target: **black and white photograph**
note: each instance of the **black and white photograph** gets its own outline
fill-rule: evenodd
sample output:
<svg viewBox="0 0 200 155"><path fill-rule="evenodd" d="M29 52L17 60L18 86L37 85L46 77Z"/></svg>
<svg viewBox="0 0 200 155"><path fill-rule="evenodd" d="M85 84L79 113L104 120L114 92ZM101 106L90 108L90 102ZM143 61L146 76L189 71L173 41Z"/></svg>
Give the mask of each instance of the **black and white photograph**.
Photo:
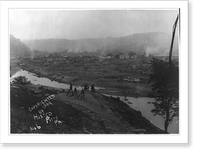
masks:
<svg viewBox="0 0 200 155"><path fill-rule="evenodd" d="M10 2L2 1L0 7L0 75L0 120L0 143L7 144L90 144L94 145L103 144L120 144L169 144L188 144L190 133L190 100L189 96L191 92L189 82L190 77L189 66L190 55L189 50L189 41L191 41L188 31L189 26L188 1L182 1L85 1L50 1L46 2L32 1L24 1Z"/></svg>
<svg viewBox="0 0 200 155"><path fill-rule="evenodd" d="M179 32L180 27L179 18L181 15L179 9L74 9L9 9L10 72L10 133L13 134L179 134Z"/></svg>

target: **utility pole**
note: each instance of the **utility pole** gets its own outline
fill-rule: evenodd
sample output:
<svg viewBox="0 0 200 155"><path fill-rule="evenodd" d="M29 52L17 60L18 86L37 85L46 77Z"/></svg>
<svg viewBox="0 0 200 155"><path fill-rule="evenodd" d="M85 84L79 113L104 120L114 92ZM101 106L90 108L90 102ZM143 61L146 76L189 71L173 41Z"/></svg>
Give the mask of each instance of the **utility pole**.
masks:
<svg viewBox="0 0 200 155"><path fill-rule="evenodd" d="M173 30L171 43L169 55L169 64L171 64L171 60L173 47L174 40L176 28L177 26L179 15L180 14L178 14L174 24L173 26Z"/></svg>

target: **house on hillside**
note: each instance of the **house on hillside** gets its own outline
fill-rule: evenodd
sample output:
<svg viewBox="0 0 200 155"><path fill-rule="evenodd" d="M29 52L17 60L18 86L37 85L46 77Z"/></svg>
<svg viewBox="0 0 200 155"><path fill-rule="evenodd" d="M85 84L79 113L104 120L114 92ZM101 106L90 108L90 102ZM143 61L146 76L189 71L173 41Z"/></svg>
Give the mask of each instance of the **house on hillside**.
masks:
<svg viewBox="0 0 200 155"><path fill-rule="evenodd" d="M119 59L124 59L125 57L124 53L120 53L119 55Z"/></svg>
<svg viewBox="0 0 200 155"><path fill-rule="evenodd" d="M110 53L106 55L106 59L109 59L114 58L114 55Z"/></svg>
<svg viewBox="0 0 200 155"><path fill-rule="evenodd" d="M129 59L130 58L128 54L124 54L124 58L127 59Z"/></svg>
<svg viewBox="0 0 200 155"><path fill-rule="evenodd" d="M124 53L120 53L116 55L116 58L121 59L125 59L125 57Z"/></svg>
<svg viewBox="0 0 200 155"><path fill-rule="evenodd" d="M99 61L103 61L105 58L106 57L101 55L99 56L98 57Z"/></svg>
<svg viewBox="0 0 200 155"><path fill-rule="evenodd" d="M140 79L136 78L135 77L133 81L136 82L140 82Z"/></svg>

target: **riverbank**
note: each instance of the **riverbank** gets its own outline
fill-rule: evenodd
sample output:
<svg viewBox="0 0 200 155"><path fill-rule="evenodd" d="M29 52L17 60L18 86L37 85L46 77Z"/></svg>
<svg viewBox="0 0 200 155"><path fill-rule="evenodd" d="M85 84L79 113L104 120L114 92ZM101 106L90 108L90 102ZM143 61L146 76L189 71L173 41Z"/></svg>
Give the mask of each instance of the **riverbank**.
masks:
<svg viewBox="0 0 200 155"><path fill-rule="evenodd" d="M94 81L86 80L82 80L78 77L73 77L61 75L57 73L54 74L43 69L35 66L16 66L19 67L22 69L35 74L36 76L40 77L44 77L57 82L61 83L68 84L72 83L74 86L83 86L86 84L90 85L95 84L95 87L102 87L106 88L98 91L105 94L120 96L139 97L154 97L157 95L152 91L151 86L151 85L146 83L130 82L118 82L110 80L92 80Z"/></svg>
<svg viewBox="0 0 200 155"><path fill-rule="evenodd" d="M155 98L143 97L132 97L126 96L120 92L120 90L117 91L112 89L106 89L98 88L98 90L96 86L96 92L105 95L109 97L112 96L119 99L124 102L132 108L132 109L141 111L144 117L148 119L153 124L161 129L163 129L163 124L164 120L163 118L158 116L154 116L151 112L151 110L155 107L152 105L148 104L148 102L153 102ZM69 85L52 81L46 78L42 77L38 77L34 74L28 72L24 70L20 70L16 74L12 76L12 81L15 77L19 76L23 76L27 77L27 80L34 84L29 86L29 93L36 95L49 95L53 93L65 93L69 90ZM171 133L177 133L179 132L177 119L175 119L169 127L170 134ZM78 91L82 90L82 87L75 87L79 90Z"/></svg>
<svg viewBox="0 0 200 155"><path fill-rule="evenodd" d="M99 93L93 93L88 90L85 94L85 100L80 100L73 98L75 97L66 96L66 93L51 90L53 91L48 94L53 94L56 96L49 101L51 102L47 102L47 97L51 95L46 96L43 89L35 89L39 91L37 92L33 91L34 86L30 85L20 86L22 85L11 85L11 133L43 133L47 134L51 133L84 134L149 134L161 134L165 133L165 132L156 127L149 121L141 115L141 112L131 109L128 105L121 101L115 98L111 97L107 97ZM38 103L45 100L46 98L45 106L40 106ZM47 114L42 116L42 113Z"/></svg>

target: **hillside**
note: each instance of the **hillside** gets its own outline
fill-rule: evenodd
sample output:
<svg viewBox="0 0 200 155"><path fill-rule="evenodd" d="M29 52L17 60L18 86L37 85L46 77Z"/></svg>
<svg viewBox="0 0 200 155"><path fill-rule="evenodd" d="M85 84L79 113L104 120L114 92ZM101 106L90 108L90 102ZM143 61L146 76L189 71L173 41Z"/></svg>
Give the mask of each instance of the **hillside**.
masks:
<svg viewBox="0 0 200 155"><path fill-rule="evenodd" d="M52 93L49 94L55 94L55 97L48 101L46 97L42 95L44 90L39 89L35 86L30 84L25 86L20 85L12 84L11 89L11 133L43 133L47 134L51 133L80 134L135 134L143 133L146 134L161 134L165 132L156 127L143 117L140 112L132 109L127 105L123 102L115 98L103 96L99 92L94 93L87 91L85 95L85 100L76 99L72 96L73 97L68 96L62 91L48 90ZM44 104L40 105L41 100Z"/></svg>
<svg viewBox="0 0 200 155"><path fill-rule="evenodd" d="M171 41L171 35L169 34L157 32L150 32L148 33L140 33L134 34L127 36L115 38L114 37L100 38L79 39L79 40L57 39L52 39L30 40L24 40L23 42L29 47L33 49L41 51L56 52L62 52L64 51L69 52L73 52L77 53L86 51L91 52L96 52L105 54L106 53L118 53L122 52L127 53L131 51L133 51L137 53L146 53L147 55L151 54L158 55L166 55L169 51L169 49ZM178 40L176 35L174 46L174 50L173 54L176 55L178 54Z"/></svg>
<svg viewBox="0 0 200 155"><path fill-rule="evenodd" d="M16 38L12 35L10 35L10 58L26 57L30 57L32 56L32 52L25 44L20 41L21 40Z"/></svg>

